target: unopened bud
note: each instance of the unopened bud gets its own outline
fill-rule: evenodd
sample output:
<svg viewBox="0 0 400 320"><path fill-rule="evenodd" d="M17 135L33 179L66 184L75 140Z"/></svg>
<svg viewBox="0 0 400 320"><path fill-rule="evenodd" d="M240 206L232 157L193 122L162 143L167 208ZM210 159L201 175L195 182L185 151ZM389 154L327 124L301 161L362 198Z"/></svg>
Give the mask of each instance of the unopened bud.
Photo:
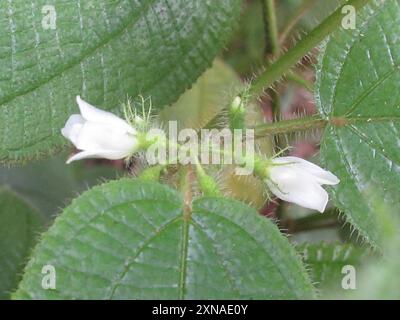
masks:
<svg viewBox="0 0 400 320"><path fill-rule="evenodd" d="M205 196L214 196L216 197L221 195L219 188L215 180L210 176L206 174L200 164L196 165L197 176L199 184L201 190Z"/></svg>

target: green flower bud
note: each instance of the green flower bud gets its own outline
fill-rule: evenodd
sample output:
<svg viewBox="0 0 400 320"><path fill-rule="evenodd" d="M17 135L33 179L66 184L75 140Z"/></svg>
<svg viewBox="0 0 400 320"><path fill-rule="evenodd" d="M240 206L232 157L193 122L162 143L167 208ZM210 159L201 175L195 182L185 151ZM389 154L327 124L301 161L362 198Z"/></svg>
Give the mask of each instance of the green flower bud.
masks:
<svg viewBox="0 0 400 320"><path fill-rule="evenodd" d="M138 179L145 181L159 181L162 171L164 170L166 166L164 165L157 165L155 166L149 167L143 170L138 177Z"/></svg>
<svg viewBox="0 0 400 320"><path fill-rule="evenodd" d="M245 127L245 109L244 105L243 100L240 96L236 96L233 101L230 107L229 112L229 116L230 128L231 130L238 129L244 129Z"/></svg>
<svg viewBox="0 0 400 320"><path fill-rule="evenodd" d="M204 195L209 196L213 196L217 197L222 195L217 184L215 180L210 176L205 173L204 170L200 164L196 164L196 169L198 181L200 188Z"/></svg>

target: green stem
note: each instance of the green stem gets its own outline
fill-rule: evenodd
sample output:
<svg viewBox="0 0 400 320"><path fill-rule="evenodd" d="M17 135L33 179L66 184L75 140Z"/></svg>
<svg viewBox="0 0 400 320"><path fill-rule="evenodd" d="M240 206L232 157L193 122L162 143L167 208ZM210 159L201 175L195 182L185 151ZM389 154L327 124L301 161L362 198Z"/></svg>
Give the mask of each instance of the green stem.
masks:
<svg viewBox="0 0 400 320"><path fill-rule="evenodd" d="M279 37L279 40L280 44L283 44L290 33L294 27L307 12L311 6L313 6L316 1L317 0L304 0L303 2L294 13L288 20L289 22L283 29Z"/></svg>
<svg viewBox="0 0 400 320"><path fill-rule="evenodd" d="M181 166L179 170L179 190L183 195L184 200L183 209L183 216L184 220L189 220L190 218L191 213L192 193L192 188L193 172L191 164L186 166Z"/></svg>
<svg viewBox="0 0 400 320"><path fill-rule="evenodd" d="M272 112L273 118L272 118L274 122L279 120L281 117L281 98L279 92L276 91L271 89L269 93L269 94L271 98L271 102Z"/></svg>
<svg viewBox="0 0 400 320"><path fill-rule="evenodd" d="M262 0L264 14L264 18L266 34L266 53L274 56L278 56L279 52L279 42L277 22L275 6L275 0Z"/></svg>
<svg viewBox="0 0 400 320"><path fill-rule="evenodd" d="M281 56L278 60L267 68L251 85L249 92L252 96L258 96L262 94L266 88L270 87L274 82L278 80L283 76L304 56L312 49L316 46L331 33L339 28L343 16L341 12L341 6L331 15L327 18L317 27L313 30L304 38L298 42L296 46L291 49L285 54ZM356 10L361 8L369 2L369 0L350 0L345 4L354 6Z"/></svg>
<svg viewBox="0 0 400 320"><path fill-rule="evenodd" d="M191 209L192 201L192 167L189 165L180 168L179 177L179 189L183 195L183 212L182 216L183 222L182 229L181 254L180 268L179 291L179 299L183 300L185 296L186 284L187 260L188 253L189 233L189 226L191 217L192 207Z"/></svg>
<svg viewBox="0 0 400 320"><path fill-rule="evenodd" d="M278 34L278 30L275 4L275 0L262 0L264 15L264 19L266 38L266 54L273 58L277 58L280 54L280 48ZM268 91L268 95L271 97L272 120L274 122L281 118L281 102L279 93L274 90L270 88ZM276 146L280 147L282 144L278 136L274 137L274 142Z"/></svg>
<svg viewBox="0 0 400 320"><path fill-rule="evenodd" d="M312 129L322 129L328 124L328 120L325 120L318 116L311 116L311 117L288 120L285 120L278 122L259 125L254 128L256 137L261 137L271 135L288 133L300 131L304 131Z"/></svg>

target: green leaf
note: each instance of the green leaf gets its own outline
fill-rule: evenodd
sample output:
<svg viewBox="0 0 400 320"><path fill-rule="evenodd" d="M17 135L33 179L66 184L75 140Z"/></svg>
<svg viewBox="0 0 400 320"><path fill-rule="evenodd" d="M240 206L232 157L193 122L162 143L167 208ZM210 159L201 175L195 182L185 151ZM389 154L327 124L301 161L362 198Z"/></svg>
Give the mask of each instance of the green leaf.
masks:
<svg viewBox="0 0 400 320"><path fill-rule="evenodd" d="M58 157L51 159L30 163L23 167L12 167L10 168L0 167L0 185L10 189L30 204L48 218L56 214L75 196L89 187L97 184L102 180L107 180L114 179L123 172L109 165L92 165L81 162L77 162L67 166L65 161L69 155L63 154Z"/></svg>
<svg viewBox="0 0 400 320"><path fill-rule="evenodd" d="M317 92L316 97L321 115L330 122L325 131L321 147L322 163L340 178L341 183L332 190L336 205L345 212L347 218L370 243L381 247L387 224L376 209L376 199L381 199L379 206L390 208L389 214L393 222L399 219L400 204L398 200L400 183L400 152L398 135L400 131L400 93L398 89L400 78L400 40L397 36L400 32L400 6L397 0L373 1L362 10L358 10L357 30L341 30L330 37L329 41L325 44L318 68Z"/></svg>
<svg viewBox="0 0 400 320"><path fill-rule="evenodd" d="M35 250L14 298L19 299L54 299L58 298L99 299L226 299L249 298L313 298L313 289L296 252L273 223L242 203L221 198L201 198L193 201L191 213L183 203L182 196L174 190L158 183L129 179L124 179L93 188L74 201L55 222ZM56 268L56 290L41 289L41 267L50 264Z"/></svg>
<svg viewBox="0 0 400 320"><path fill-rule="evenodd" d="M37 234L45 228L53 218L65 204L70 202L71 198L91 185L98 183L100 179L108 179L115 178L117 170L110 166L88 166L83 163L77 163L69 166L65 165L66 154L62 157L30 164L21 168L0 168L0 271L0 299L9 297L9 293L15 290L20 278L23 267L28 258L31 248L36 242Z"/></svg>
<svg viewBox="0 0 400 320"><path fill-rule="evenodd" d="M0 2L0 26L2 33L0 40L0 134L0 162L15 162L43 156L66 144L59 131L69 116L78 111L74 101L78 94L95 105L115 111L128 95L134 97L140 94L146 97L151 96L154 105L161 107L175 101L211 63L230 35L240 13L241 0L200 1L196 0L145 0L141 1L123 0L119 1L93 0L82 1L38 0L33 3L22 0ZM51 17L52 12L42 13L44 5L52 5L56 15L55 29L43 28L43 23Z"/></svg>
<svg viewBox="0 0 400 320"><path fill-rule="evenodd" d="M229 98L231 98L230 92L243 85L235 72L228 66L221 61L217 59L214 63L212 68L205 72L197 81L195 85L191 89L181 96L177 102L171 106L166 108L159 114L160 120L165 123L176 120L179 128L188 128L199 129L205 127L210 121L216 117L218 113L230 103Z"/></svg>
<svg viewBox="0 0 400 320"><path fill-rule="evenodd" d="M356 268L358 268L362 266L366 260L372 256L370 250L363 248L353 246L348 244L330 243L326 243L322 242L317 244L304 244L297 247L298 251L301 255L305 264L309 266L311 271L311 277L317 288L321 290L322 297L334 291L339 291L343 292L341 285L344 275L342 272L343 267L347 265L351 265Z"/></svg>
<svg viewBox="0 0 400 320"><path fill-rule="evenodd" d="M23 268L28 259L31 248L36 242L37 234L41 229L42 219L36 210L8 189L0 188L0 280L0 299L9 299L11 291L15 290L20 279Z"/></svg>

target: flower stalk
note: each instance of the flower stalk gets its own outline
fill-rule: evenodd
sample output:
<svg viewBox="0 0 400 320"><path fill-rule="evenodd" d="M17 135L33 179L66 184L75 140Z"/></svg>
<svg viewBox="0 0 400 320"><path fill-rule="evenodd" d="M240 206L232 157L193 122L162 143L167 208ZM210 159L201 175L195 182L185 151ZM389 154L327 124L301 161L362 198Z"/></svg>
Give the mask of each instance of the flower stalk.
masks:
<svg viewBox="0 0 400 320"><path fill-rule="evenodd" d="M259 125L253 128L255 131L255 137L258 138L270 135L282 134L317 129L323 129L330 121L323 119L319 116L310 116L312 117L301 118L297 119L285 120L277 122L264 124Z"/></svg>

